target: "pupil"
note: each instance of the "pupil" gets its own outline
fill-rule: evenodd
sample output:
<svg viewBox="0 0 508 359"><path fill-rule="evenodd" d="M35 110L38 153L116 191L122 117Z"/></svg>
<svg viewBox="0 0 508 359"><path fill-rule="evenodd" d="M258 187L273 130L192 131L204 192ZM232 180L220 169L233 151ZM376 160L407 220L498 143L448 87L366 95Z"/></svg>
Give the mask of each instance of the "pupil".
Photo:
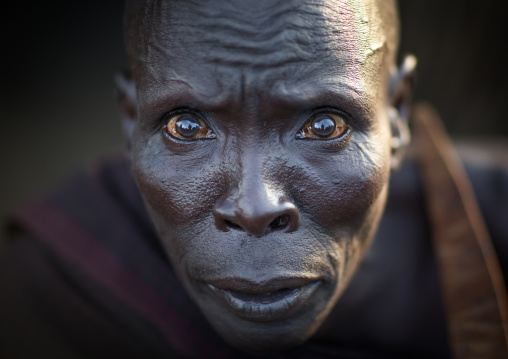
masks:
<svg viewBox="0 0 508 359"><path fill-rule="evenodd" d="M312 123L311 128L314 133L315 134L319 136L327 136L331 135L334 131L336 125L334 120L327 116L320 116L315 119L314 119Z"/></svg>
<svg viewBox="0 0 508 359"><path fill-rule="evenodd" d="M201 126L198 121L194 118L189 116L184 116L182 117L176 121L176 129L179 134L185 137L191 137L198 133L199 129L200 131Z"/></svg>

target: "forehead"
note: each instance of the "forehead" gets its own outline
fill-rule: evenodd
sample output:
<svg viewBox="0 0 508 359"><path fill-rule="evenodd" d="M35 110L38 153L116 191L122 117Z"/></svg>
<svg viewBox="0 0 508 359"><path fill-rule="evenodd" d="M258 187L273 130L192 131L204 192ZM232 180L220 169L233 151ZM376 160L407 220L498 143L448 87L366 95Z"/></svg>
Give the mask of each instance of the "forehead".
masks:
<svg viewBox="0 0 508 359"><path fill-rule="evenodd" d="M134 71L138 85L145 96L156 96L163 89L180 88L179 93L186 88L220 102L233 93L245 95L246 90L272 97L309 97L325 88L332 89L353 96L365 96L378 92L382 73L381 68L386 67L387 43L377 0L297 1L240 0L236 1L186 1L149 2L139 16L137 41L134 62ZM308 89L304 92L300 91L303 85Z"/></svg>

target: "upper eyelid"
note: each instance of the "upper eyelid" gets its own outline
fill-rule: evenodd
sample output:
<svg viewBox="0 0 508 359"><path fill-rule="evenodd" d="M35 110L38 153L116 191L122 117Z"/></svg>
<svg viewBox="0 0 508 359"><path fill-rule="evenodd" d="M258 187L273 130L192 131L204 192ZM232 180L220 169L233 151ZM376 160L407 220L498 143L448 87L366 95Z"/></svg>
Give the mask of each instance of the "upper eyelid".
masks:
<svg viewBox="0 0 508 359"><path fill-rule="evenodd" d="M351 119L351 115L345 111L331 106L321 106L319 107L313 108L311 111L311 117L314 117L323 114L332 114L344 116L346 120Z"/></svg>
<svg viewBox="0 0 508 359"><path fill-rule="evenodd" d="M180 107L173 109L164 114L161 118L161 121L165 121L174 116L178 115L187 114L191 114L196 116L203 120L204 116L200 113L201 111L188 107Z"/></svg>

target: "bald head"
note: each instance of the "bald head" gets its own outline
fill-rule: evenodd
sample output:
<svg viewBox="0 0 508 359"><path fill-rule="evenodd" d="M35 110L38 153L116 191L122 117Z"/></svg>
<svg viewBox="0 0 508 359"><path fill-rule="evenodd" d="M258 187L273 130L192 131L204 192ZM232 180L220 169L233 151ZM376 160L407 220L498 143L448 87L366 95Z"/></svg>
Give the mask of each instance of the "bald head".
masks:
<svg viewBox="0 0 508 359"><path fill-rule="evenodd" d="M331 55L335 52L360 52L360 61L366 61L367 57L385 47L388 62L393 65L398 46L399 27L395 0L327 0L309 1L305 0L283 1L266 0L246 1L175 1L127 0L125 15L125 40L130 67L135 72L140 63L146 60L147 52L167 51L159 47L153 47L155 38L169 50L172 60L196 56L206 57L209 63L229 63L241 66L272 67L296 61L311 61ZM201 54L196 53L196 48L202 48ZM198 46L185 46L191 42Z"/></svg>

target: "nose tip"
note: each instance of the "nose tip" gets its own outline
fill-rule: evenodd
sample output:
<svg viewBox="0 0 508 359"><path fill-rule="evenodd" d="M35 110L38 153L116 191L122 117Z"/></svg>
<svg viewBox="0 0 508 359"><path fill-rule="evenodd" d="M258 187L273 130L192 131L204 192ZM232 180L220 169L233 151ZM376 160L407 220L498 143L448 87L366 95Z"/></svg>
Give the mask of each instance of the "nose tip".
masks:
<svg viewBox="0 0 508 359"><path fill-rule="evenodd" d="M289 232L295 231L299 225L299 212L296 207L291 201L282 199L276 203L272 203L258 199L249 201L249 203L238 203L244 201L232 201L227 199L220 202L214 207L213 212L216 222L217 227L221 230L225 231L232 230L242 230L256 237L260 237L269 232L279 230L285 230Z"/></svg>

